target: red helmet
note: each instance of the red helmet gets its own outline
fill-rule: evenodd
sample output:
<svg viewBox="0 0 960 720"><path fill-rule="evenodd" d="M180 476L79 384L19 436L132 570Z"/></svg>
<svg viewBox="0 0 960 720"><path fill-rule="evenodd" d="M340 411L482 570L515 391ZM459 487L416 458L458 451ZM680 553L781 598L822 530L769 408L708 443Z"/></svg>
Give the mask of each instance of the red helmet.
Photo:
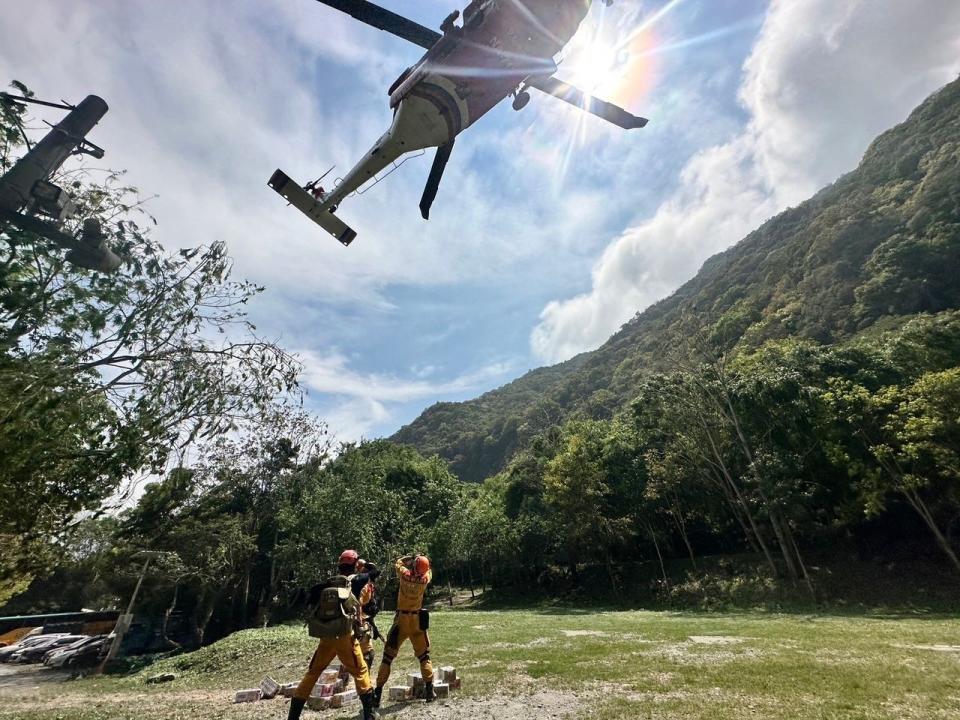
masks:
<svg viewBox="0 0 960 720"><path fill-rule="evenodd" d="M413 569L416 575L425 576L430 569L431 565L428 557L421 555L415 557L413 564Z"/></svg>
<svg viewBox="0 0 960 720"><path fill-rule="evenodd" d="M338 565L355 565L359 557L357 551L349 549L342 552L338 561Z"/></svg>

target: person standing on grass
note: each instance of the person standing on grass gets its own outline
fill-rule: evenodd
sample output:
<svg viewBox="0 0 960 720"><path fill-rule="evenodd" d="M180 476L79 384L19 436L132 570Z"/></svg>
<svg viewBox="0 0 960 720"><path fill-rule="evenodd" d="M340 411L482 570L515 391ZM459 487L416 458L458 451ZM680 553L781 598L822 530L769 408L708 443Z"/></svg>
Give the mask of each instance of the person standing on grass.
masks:
<svg viewBox="0 0 960 720"><path fill-rule="evenodd" d="M375 655L373 642L376 637L380 637L377 631L374 619L379 610L374 582L380 574L380 570L366 560L360 559L356 565L357 573L351 583L354 594L359 600L360 605L359 612L360 623L356 634L368 669L372 671Z"/></svg>
<svg viewBox="0 0 960 720"><path fill-rule="evenodd" d="M321 639L307 671L293 694L287 720L299 720L307 700L322 673L335 657L339 657L342 667L354 678L356 690L363 708L363 720L375 720L379 717L373 710L373 689L368 668L355 633L360 621L360 602L354 591L359 592L370 580L370 565L364 573L356 574L358 555L355 550L345 550L340 556L338 563L338 574L313 587L307 595L308 615L307 619L310 636ZM380 574L374 566L373 573Z"/></svg>
<svg viewBox="0 0 960 720"><path fill-rule="evenodd" d="M405 640L410 640L420 665L425 687L425 698L429 703L435 699L433 687L433 671L430 657L429 624L429 612L422 607L426 590L433 577L429 559L423 555L409 555L398 559L395 565L400 584L397 602L397 609L393 624L388 634L373 696L374 707L380 707L382 691L390 675L392 662L397 657L400 647Z"/></svg>

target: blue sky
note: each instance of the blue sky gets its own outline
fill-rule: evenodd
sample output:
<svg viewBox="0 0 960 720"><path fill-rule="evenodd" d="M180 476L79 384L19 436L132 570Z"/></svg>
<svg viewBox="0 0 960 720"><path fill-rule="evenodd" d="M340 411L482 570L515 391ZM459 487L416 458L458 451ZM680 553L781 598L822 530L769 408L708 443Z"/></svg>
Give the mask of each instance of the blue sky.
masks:
<svg viewBox="0 0 960 720"><path fill-rule="evenodd" d="M34 1L18 9L20 21L0 28L0 75L24 81L42 97L77 99L90 92L102 95L112 108L92 137L147 195L159 223L156 237L171 248L225 239L236 261L236 272L268 287L251 312L261 332L303 355L309 406L343 439L388 435L435 401L472 398L531 369L597 346L637 311L668 294L695 273L702 261L856 164L868 141L960 71L960 4L952 0L618 0L610 10L597 3L561 64L561 76L579 78L594 51L646 29L599 84L596 92L652 119L647 129L625 133L548 97L537 97L521 114L502 104L459 139L429 223L420 220L417 205L432 156L416 157L369 193L346 201L339 213L360 235L346 250L280 201L264 184L276 166L305 181L334 165L343 174L390 124L386 88L422 51L309 0ZM435 28L454 6L434 0L384 0L382 5Z"/></svg>

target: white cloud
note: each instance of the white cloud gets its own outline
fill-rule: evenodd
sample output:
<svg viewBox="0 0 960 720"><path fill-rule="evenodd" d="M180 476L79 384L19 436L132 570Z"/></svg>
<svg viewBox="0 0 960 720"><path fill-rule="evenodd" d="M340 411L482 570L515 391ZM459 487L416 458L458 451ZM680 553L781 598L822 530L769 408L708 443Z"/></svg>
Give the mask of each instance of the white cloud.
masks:
<svg viewBox="0 0 960 720"><path fill-rule="evenodd" d="M955 77L960 65L960 4L952 0L805 0L774 0L745 69L740 96L751 117L747 129L731 141L697 154L683 170L681 186L648 220L626 231L609 245L592 270L592 290L576 297L547 303L531 336L531 348L541 359L556 362L600 344L634 313L661 298L692 276L705 259L732 244L775 213L800 201L854 166L872 138L901 119L932 91Z"/></svg>
<svg viewBox="0 0 960 720"><path fill-rule="evenodd" d="M370 437L373 429L391 422L392 416L389 410L380 402L374 399L365 397L349 397L335 403L325 409L324 416L337 439L342 442L354 442Z"/></svg>
<svg viewBox="0 0 960 720"><path fill-rule="evenodd" d="M368 436L372 429L386 425L393 419L392 408L409 402L440 397L449 397L474 392L492 382L501 380L513 370L511 363L495 362L447 381L430 381L424 378L435 370L431 367L417 370L412 380L392 374L359 372L350 368L350 358L337 351L322 353L303 351L298 354L304 365L303 384L310 391L320 393L328 398L323 416L341 440L356 440Z"/></svg>
<svg viewBox="0 0 960 720"><path fill-rule="evenodd" d="M102 95L112 108L91 137L107 148L106 165L130 168L130 179L147 192L160 194L149 206L160 222L159 238L171 247L226 239L240 274L272 287L293 289L287 294L383 308L383 291L391 286L448 287L461 282L499 282L522 262L562 266L565 256L556 252L559 238L565 251L579 252L580 239L596 221L576 203L558 206L554 197L539 191L544 175L529 171L519 140L503 153L504 133L485 119L459 142L430 222L422 222L417 207L431 156L413 160L373 192L345 203L341 214L361 235L348 252L268 190L266 180L278 165L304 181L336 163L335 175L344 173L391 123L385 88L421 50L309 1L272 3L259 0L132 4L121 0L69 4L42 0L23 5L17 25L0 29L0 73L26 81L41 97L78 98L91 91ZM510 197L491 194L487 184L491 176L511 182ZM532 113L511 117L517 126L538 116ZM564 112L560 103L547 112ZM541 276L557 277L562 269Z"/></svg>
<svg viewBox="0 0 960 720"><path fill-rule="evenodd" d="M348 344L360 353L372 344L355 317L393 313L399 326L410 321L387 297L394 289L413 287L439 304L467 283L511 296L511 280L534 262L538 271L527 284L558 282L564 263L557 241L577 237L588 216L545 211L551 201L530 188L538 178L525 175L506 198L488 188L499 177L514 178L526 163L515 145L490 172L483 171L502 136L492 117L459 142L430 224L421 221L417 206L431 157L411 161L375 191L346 203L341 214L361 235L347 251L267 189L266 180L278 165L297 178L314 177L335 162L339 174L360 157L391 122L385 88L421 50L308 0L135 3L119 0L77 3L37 0L18 8L17 23L0 26L0 77L25 81L41 98L78 100L89 92L104 96L111 109L90 137L108 151L102 166L129 168L127 179L148 194L159 193L147 206L160 222L154 237L171 249L224 239L236 263L235 273L269 288L253 309L261 333L307 349ZM343 436L356 436L372 426L382 431L398 402L427 401L462 388L487 389L483 384L429 383L407 387L390 377L392 357L377 357L382 373L373 379L381 395L342 395L340 384L325 385L336 399L352 398L357 420L344 402L324 404L332 428ZM443 358L428 354L429 362L451 368L466 358L479 365L502 349L452 347ZM420 339L423 346L439 344L452 325ZM61 113L40 110L40 116L55 121Z"/></svg>

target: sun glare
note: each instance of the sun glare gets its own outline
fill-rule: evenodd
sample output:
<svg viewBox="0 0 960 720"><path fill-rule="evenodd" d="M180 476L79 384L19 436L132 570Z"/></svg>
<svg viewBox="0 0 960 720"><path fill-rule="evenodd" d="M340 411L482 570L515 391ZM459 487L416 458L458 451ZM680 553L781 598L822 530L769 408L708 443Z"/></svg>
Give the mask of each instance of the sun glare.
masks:
<svg viewBox="0 0 960 720"><path fill-rule="evenodd" d="M617 53L615 48L595 40L572 59L573 83L589 91L593 91L612 78L617 64Z"/></svg>

